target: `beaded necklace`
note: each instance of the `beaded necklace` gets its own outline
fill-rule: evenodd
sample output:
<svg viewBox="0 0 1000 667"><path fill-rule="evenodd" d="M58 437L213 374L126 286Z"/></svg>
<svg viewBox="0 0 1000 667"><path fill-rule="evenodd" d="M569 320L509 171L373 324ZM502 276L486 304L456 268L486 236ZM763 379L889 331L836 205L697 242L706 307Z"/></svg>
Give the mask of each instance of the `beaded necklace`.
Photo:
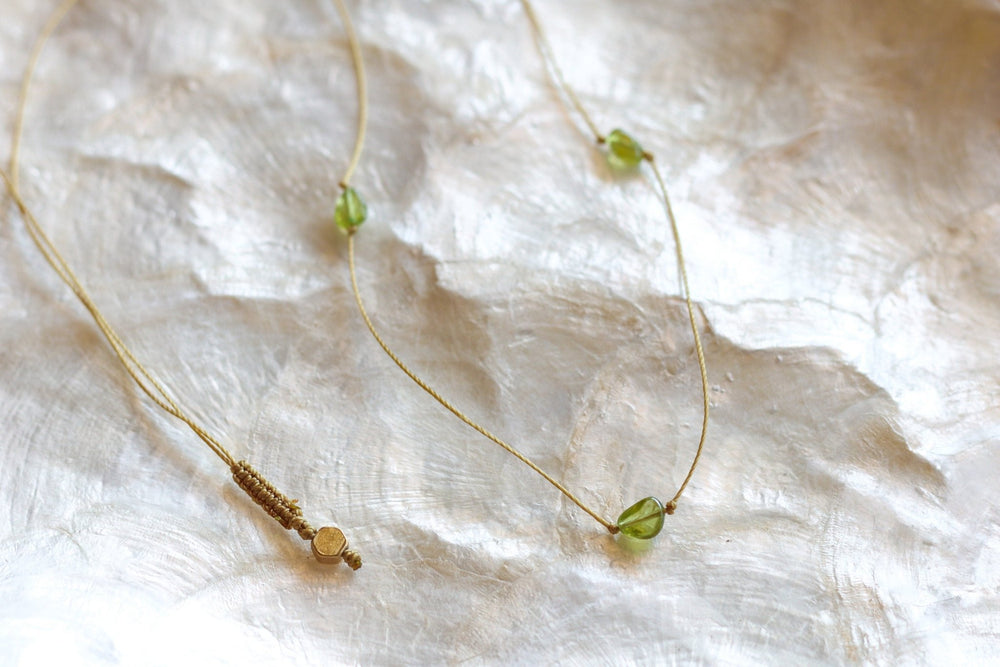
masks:
<svg viewBox="0 0 1000 667"><path fill-rule="evenodd" d="M48 263L71 289L90 314L126 370L144 393L159 407L188 426L228 467L236 484L284 528L295 531L302 539L310 542L313 554L319 562L329 564L344 562L356 571L362 564L359 554L349 548L345 536L339 528L328 526L316 529L305 519L297 501L288 498L245 460L236 460L222 444L184 410L165 388L138 359L104 316L27 205L19 186L19 155L26 105L31 79L44 45L69 11L77 4L78 0L64 0L51 15L34 45L23 77L13 133L9 175L0 169L0 176L19 209L27 231ZM352 54L358 53L356 36L342 0L334 0L342 17Z"/></svg>
<svg viewBox="0 0 1000 667"><path fill-rule="evenodd" d="M707 372L702 343L692 300L679 231L665 183L652 153L646 151L629 133L617 128L606 135L600 132L573 89L568 85L555 59L538 17L529 0L520 0L534 34L535 39L558 87L590 131L598 145L605 147L608 164L616 171L635 171L645 164L653 176L656 191L662 202L675 244L676 256L701 379L703 416L700 437L689 471L675 494L666 504L653 496L643 498L624 510L615 522L606 519L517 449L478 423L440 394L399 358L378 331L363 302L356 275L355 236L368 215L367 206L345 177L340 183L342 192L337 199L334 216L336 224L348 234L348 261L351 283L358 309L367 327L380 347L407 376L441 405L466 424L525 464L611 533L638 540L650 540L662 530L665 515L675 513L678 501L690 482L701 456L706 439L710 404ZM358 134L352 166L359 157L366 127L367 103L365 96L365 76L360 54L355 55L359 99Z"/></svg>

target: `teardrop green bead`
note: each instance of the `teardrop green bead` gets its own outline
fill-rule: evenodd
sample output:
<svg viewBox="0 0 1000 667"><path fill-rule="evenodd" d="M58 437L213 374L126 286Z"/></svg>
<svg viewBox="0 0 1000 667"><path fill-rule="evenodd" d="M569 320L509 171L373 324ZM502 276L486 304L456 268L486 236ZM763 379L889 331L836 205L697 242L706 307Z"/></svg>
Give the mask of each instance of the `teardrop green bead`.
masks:
<svg viewBox="0 0 1000 667"><path fill-rule="evenodd" d="M610 165L613 169L622 171L635 169L644 159L644 151L638 142L625 132L619 129L614 129L605 139L608 149L607 158Z"/></svg>
<svg viewBox="0 0 1000 667"><path fill-rule="evenodd" d="M617 525L622 535L637 539L648 540L656 536L661 530L664 524L664 509L662 504L656 497L647 497L637 502L622 512L617 521Z"/></svg>
<svg viewBox="0 0 1000 667"><path fill-rule="evenodd" d="M350 231L359 226L367 219L367 207L363 200L353 188L348 187L341 193L336 202L334 214L334 219L337 225L344 231Z"/></svg>

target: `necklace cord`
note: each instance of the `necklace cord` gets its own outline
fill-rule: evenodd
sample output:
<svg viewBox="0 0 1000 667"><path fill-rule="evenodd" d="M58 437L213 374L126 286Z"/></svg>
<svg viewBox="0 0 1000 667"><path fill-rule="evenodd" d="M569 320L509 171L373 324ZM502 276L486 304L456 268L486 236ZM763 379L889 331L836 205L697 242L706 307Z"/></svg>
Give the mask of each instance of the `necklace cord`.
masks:
<svg viewBox="0 0 1000 667"><path fill-rule="evenodd" d="M139 361L106 319L65 260L42 228L24 200L12 177L0 170L0 175L23 217L27 231L47 261L78 298L90 314L130 376L153 402L169 414L182 421L229 467L237 463L230 453L212 436L181 409L164 388Z"/></svg>
<svg viewBox="0 0 1000 667"><path fill-rule="evenodd" d="M386 355L415 383L436 401L466 424L522 462L548 482L573 503L603 526L613 535L619 532L618 526L604 518L517 449L500 438L468 416L440 394L405 364L392 350L377 330L364 305L357 280L355 256L355 227L348 232L348 262L353 293L359 311L369 331ZM353 153L345 174L338 185L345 190L349 187L349 181L359 161L367 128L368 109L367 82L360 45L356 32L342 0L333 0L344 20L345 28L354 62L358 97L358 132ZM582 105L576 100L579 110L585 114ZM591 126L597 136L596 126Z"/></svg>
<svg viewBox="0 0 1000 667"><path fill-rule="evenodd" d="M348 262L353 293L357 306L368 329L378 344L391 360L415 383L436 401L466 424L505 450L537 473L581 509L614 534L620 531L618 526L602 517L518 450L475 421L442 396L405 364L392 350L378 332L364 305L358 284L355 257L355 227L351 227L348 233ZM644 152L642 156L650 165L655 177L673 235L682 281L685 301L694 339L702 385L703 415L700 439L691 467L675 495L664 506L664 513L673 514L677 506L677 502L690 482L701 456L706 438L710 405L707 372L702 344L694 311L678 228L664 181L651 153ZM568 84L556 60L534 9L528 0L522 0L522 5L533 28L543 57L556 84L586 124L598 144L605 144L606 138L600 131L575 92ZM363 135L367 116L366 81L356 36L351 26L348 31L352 52L356 57L355 66L359 96L359 135ZM356 166L364 136L359 136L347 174L351 174ZM342 188L347 188L347 176L340 183ZM342 0L335 0L342 11Z"/></svg>
<svg viewBox="0 0 1000 667"><path fill-rule="evenodd" d="M27 98L32 77L43 48L52 34L68 13L80 0L64 0L53 12L47 21L32 47L19 90L14 125L12 133L11 153L9 163L10 178L13 190L19 190L19 158Z"/></svg>
<svg viewBox="0 0 1000 667"><path fill-rule="evenodd" d="M694 310L679 229L664 180L652 153L643 152L643 160L649 164L655 178L657 188L665 210L675 244L676 256L681 277L685 301L699 367L702 390L703 416L699 442L688 473L673 498L664 505L664 513L673 514L679 499L688 485L700 460L707 436L710 408L710 394L707 370L703 347ZM593 134L598 145L605 143L605 137L598 131L595 123L566 80L557 63L540 21L530 1L521 0L522 6L536 36L536 41L557 86L565 95Z"/></svg>
<svg viewBox="0 0 1000 667"><path fill-rule="evenodd" d="M466 424L505 450L541 476L581 509L604 526L613 534L618 532L618 527L603 518L521 452L472 419L442 396L405 364L391 349L376 329L364 306L356 277L354 231L352 230L348 237L348 249L349 265L352 287L356 303L368 329L379 345L394 363L412 380L422 389L444 407Z"/></svg>
<svg viewBox="0 0 1000 667"><path fill-rule="evenodd" d="M693 475L702 454L707 435L710 406L710 396L705 356L694 309L679 231L666 186L655 160L651 154L647 154L645 158L650 165L659 188L675 242L676 254L681 275L686 306L696 350L702 388L703 414L701 430L697 449L688 473L674 496L665 506L667 513L672 513Z"/></svg>
<svg viewBox="0 0 1000 667"><path fill-rule="evenodd" d="M536 36L536 42L543 56L543 60L547 66L557 86L561 90L587 126L598 144L604 144L605 138L573 89L568 84L542 28L541 23L532 5L526 0L522 0L522 6Z"/></svg>
<svg viewBox="0 0 1000 667"><path fill-rule="evenodd" d="M26 229L48 263L71 289L91 315L125 369L146 395L157 405L169 414L183 422L230 468L237 462L224 446L182 410L165 389L136 357L103 315L70 266L41 226L23 198L19 185L20 161L20 148L29 89L37 64L45 44L69 11L77 4L79 0L66 0L53 12L32 48L21 85L16 111L9 168L9 175L0 171L0 175L21 213Z"/></svg>
<svg viewBox="0 0 1000 667"><path fill-rule="evenodd" d="M24 199L19 187L20 151L29 87L43 47L63 19L79 0L65 0L53 12L32 48L21 85L17 104L8 174L0 168L0 177L18 208L27 231L47 262L70 288L90 314L127 372L146 395L159 407L188 426L230 469L235 483L259 506L285 528L297 532L303 540L312 540L313 554L323 563L346 562L354 571L361 567L361 557L349 548L339 529L323 528L317 531L303 517L297 501L289 499L246 461L237 461L227 449L181 408L164 387L139 360L104 316L68 263L42 227ZM327 536L333 532L340 536L335 552L325 553L316 538L325 531ZM360 155L363 132L354 151ZM342 17L349 22L345 12Z"/></svg>
<svg viewBox="0 0 1000 667"><path fill-rule="evenodd" d="M358 99L358 116L355 143L349 163L339 183L340 187L345 190L349 187L351 178L360 161L367 131L368 114L367 81L360 44L356 30L343 0L333 0L343 23L352 57L352 61L355 72L356 87Z"/></svg>

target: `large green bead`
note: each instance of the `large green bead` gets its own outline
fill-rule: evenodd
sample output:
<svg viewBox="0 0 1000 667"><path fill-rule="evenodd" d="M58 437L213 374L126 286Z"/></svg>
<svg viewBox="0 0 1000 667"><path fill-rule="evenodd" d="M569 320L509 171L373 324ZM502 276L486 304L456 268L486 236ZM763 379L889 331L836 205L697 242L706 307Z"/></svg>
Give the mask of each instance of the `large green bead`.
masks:
<svg viewBox="0 0 1000 667"><path fill-rule="evenodd" d="M617 525L622 535L637 539L648 540L656 536L661 530L664 524L664 509L662 504L656 497L647 497L637 502L622 512L617 521Z"/></svg>
<svg viewBox="0 0 1000 667"><path fill-rule="evenodd" d="M645 153L640 144L627 133L619 129L614 129L605 139L608 148L607 159L612 168L622 171L635 169L644 159Z"/></svg>
<svg viewBox="0 0 1000 667"><path fill-rule="evenodd" d="M337 225L345 231L351 231L362 224L367 219L367 207L363 200L353 188L348 187L341 193L336 202L334 215L334 219Z"/></svg>

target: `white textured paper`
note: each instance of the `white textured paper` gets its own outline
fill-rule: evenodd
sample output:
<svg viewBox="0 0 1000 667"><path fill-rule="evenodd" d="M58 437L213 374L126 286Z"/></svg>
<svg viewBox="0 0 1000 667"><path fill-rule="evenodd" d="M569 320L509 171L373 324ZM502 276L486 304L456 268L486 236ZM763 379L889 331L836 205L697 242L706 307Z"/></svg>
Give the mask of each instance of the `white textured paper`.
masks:
<svg viewBox="0 0 1000 667"><path fill-rule="evenodd" d="M103 310L143 361L212 432L299 502L314 525L340 525L366 562L359 572L315 564L305 544L254 507L195 436L149 403L127 376L81 306L47 266L5 199L0 240L0 663L15 664L405 663L964 664L1000 661L1000 453L1000 269L1000 6L994 0L801 0L795 1L539 0L538 10L567 77L604 131L624 126L657 156L673 195L705 337L714 408L706 452L687 494L650 552L633 555L521 464L447 414L398 371L366 332L349 293L345 238L331 227L331 212L356 129L355 84L341 23L325 1L83 0L54 36L39 65L24 134L23 193ZM461 408L516 445L610 519L643 495L672 496L694 453L700 416L698 379L669 229L648 182L614 177L550 83L517 0L351 2L370 77L371 127L355 183L372 213L358 237L359 280L375 319L399 354ZM17 88L31 44L56 0L4 0L0 25L0 155L8 154Z"/></svg>

